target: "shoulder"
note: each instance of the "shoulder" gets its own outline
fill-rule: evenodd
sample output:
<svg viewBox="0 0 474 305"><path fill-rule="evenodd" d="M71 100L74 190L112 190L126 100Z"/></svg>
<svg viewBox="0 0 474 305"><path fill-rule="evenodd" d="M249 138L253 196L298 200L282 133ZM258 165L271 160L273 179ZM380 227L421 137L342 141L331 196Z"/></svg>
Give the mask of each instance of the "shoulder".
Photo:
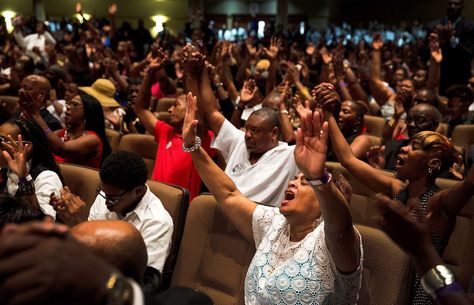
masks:
<svg viewBox="0 0 474 305"><path fill-rule="evenodd" d="M137 208L139 213L141 213L140 217L144 220L153 221L157 221L161 223L164 223L172 225L173 223L172 219L170 215L163 205L160 199L155 195L148 189L140 204Z"/></svg>

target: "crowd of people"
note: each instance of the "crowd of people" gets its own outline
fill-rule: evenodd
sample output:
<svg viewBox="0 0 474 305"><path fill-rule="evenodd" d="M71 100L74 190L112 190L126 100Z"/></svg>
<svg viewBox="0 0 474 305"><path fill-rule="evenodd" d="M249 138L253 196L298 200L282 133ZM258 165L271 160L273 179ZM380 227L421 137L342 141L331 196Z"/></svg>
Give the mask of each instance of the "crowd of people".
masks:
<svg viewBox="0 0 474 305"><path fill-rule="evenodd" d="M350 214L351 186L343 175L327 165L327 161L340 162L350 174L378 194L376 202L382 217L380 227L412 258L417 271L410 283L410 305L431 304L434 297L442 304L473 304L455 280L437 286L433 283L435 275L454 276L441 260L459 214L474 194L474 146L456 147L450 139L457 125L474 124L474 23L462 18L463 0L448 0L447 16L424 26L416 24L408 30L372 23L366 28L354 28L346 24L300 33L267 26L263 34L238 27L234 36L217 30L201 16L193 16L176 38L166 27L154 40L141 20L135 30L126 21L120 28L114 23L118 5L110 5L107 18L86 20L78 3L75 11L82 16L81 22L40 22L33 18L15 17L13 33L7 33L4 21L0 20L0 95L17 97L18 102L12 105L0 100L0 232L0 304L213 304L205 294L179 287L158 294L160 275L171 247L174 221L147 185L148 170L141 156L133 152L112 152L105 130L110 129L123 134L152 134L158 145L151 179L187 188L191 200L204 191L211 191L225 216L257 250L245 278L245 304L356 304L361 286L365 246ZM100 184L91 207L69 189L58 164L65 162L99 169ZM165 118L149 107L164 98L174 98ZM383 131L376 137L368 131L368 117L382 117ZM440 190L435 182L438 177L459 180L453 187ZM380 170L394 171L394 176L383 175Z"/></svg>

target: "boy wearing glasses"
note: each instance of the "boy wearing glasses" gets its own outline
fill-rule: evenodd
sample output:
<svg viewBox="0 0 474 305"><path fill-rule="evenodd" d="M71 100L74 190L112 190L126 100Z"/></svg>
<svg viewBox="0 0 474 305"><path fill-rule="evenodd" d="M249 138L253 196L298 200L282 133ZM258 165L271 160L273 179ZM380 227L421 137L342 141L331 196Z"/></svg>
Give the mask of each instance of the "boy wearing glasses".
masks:
<svg viewBox="0 0 474 305"><path fill-rule="evenodd" d="M173 230L172 218L163 206L160 200L151 192L146 184L147 176L146 165L138 154L130 152L121 151L110 155L104 161L100 171L101 184L97 190L98 195L91 208L87 219L92 220L123 220L135 226L144 239L148 255L148 265L161 272L170 249ZM61 199L53 198L52 203L56 210L59 218L69 225L73 225L85 220L84 210L85 204L79 197L71 194L66 187ZM82 212L83 216L79 216Z"/></svg>

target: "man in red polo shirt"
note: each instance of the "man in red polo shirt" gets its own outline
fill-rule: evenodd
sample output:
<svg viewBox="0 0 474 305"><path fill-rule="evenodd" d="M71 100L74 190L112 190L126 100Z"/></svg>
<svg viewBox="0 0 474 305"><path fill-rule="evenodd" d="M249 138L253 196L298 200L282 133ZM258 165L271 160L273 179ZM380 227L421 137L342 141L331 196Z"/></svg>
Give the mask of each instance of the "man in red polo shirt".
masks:
<svg viewBox="0 0 474 305"><path fill-rule="evenodd" d="M151 97L151 86L157 81L162 82L167 76L163 69L163 64L166 60L163 56L159 56L150 63L146 74L140 88L134 109L136 114L147 131L155 136L158 146L154 171L153 169L152 179L158 181L178 185L189 190L191 200L199 194L201 183L201 179L194 166L190 155L182 150L183 141L181 131L186 110L185 103L186 99L185 95L178 96L171 107L168 109L169 117L165 122L157 119L155 115L149 110L149 105ZM197 130L201 130L200 137L202 140L202 146L212 157L216 152L210 148L210 144L213 137L213 133L202 127Z"/></svg>

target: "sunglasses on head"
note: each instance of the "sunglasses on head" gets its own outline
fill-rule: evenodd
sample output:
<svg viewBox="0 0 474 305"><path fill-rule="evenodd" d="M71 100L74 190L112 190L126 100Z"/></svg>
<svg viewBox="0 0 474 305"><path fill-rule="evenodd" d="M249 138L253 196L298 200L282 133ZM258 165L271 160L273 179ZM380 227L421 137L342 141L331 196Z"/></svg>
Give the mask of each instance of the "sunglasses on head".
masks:
<svg viewBox="0 0 474 305"><path fill-rule="evenodd" d="M0 145L4 143L7 144L11 145L12 143L8 138L4 136L0 136ZM29 144L31 145L33 143L30 141L23 141L23 143L24 145ZM14 142L17 146L19 143L19 141L14 141Z"/></svg>

